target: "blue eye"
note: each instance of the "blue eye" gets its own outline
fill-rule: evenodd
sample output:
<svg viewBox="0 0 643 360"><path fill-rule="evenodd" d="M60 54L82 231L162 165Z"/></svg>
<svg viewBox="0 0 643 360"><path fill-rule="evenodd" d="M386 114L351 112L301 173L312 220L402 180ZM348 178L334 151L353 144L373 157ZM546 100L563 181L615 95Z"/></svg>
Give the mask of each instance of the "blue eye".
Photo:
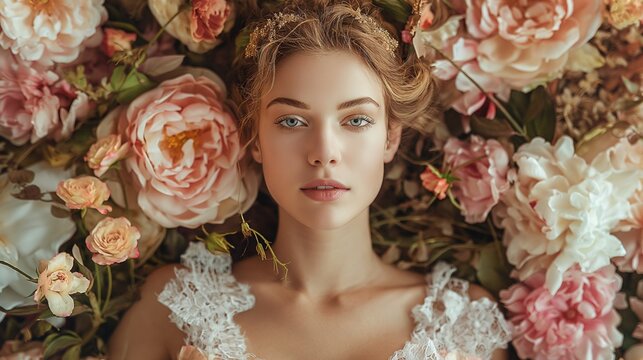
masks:
<svg viewBox="0 0 643 360"><path fill-rule="evenodd" d="M277 121L276 123L283 127L288 128L293 128L301 126L298 124L302 124L305 126L306 124L302 121L296 118L292 117L286 117Z"/></svg>
<svg viewBox="0 0 643 360"><path fill-rule="evenodd" d="M352 127L361 128L358 130L362 130L373 125L374 121L369 118L365 116L359 116L349 120L349 121L346 123Z"/></svg>

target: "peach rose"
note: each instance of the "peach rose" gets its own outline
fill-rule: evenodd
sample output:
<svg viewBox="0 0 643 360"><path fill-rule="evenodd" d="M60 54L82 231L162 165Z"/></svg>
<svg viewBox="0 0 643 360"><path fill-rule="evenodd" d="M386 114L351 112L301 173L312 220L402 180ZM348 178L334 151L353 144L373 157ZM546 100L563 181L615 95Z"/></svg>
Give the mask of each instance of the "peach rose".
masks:
<svg viewBox="0 0 643 360"><path fill-rule="evenodd" d="M73 266L73 257L66 253L59 253L49 261L41 260L39 267L38 287L34 295L34 300L39 303L43 297L47 299L49 308L55 316L65 317L71 315L74 307L74 302L70 295L76 293L83 293L87 291L90 283L81 273L76 272L72 273L71 270Z"/></svg>
<svg viewBox="0 0 643 360"><path fill-rule="evenodd" d="M198 53L204 53L212 49L222 42L217 36L221 33L230 30L234 24L235 10L232 2L221 0L192 0L192 11L184 11L171 21L166 28L167 33L171 35L187 46L190 51ZM160 25L164 25L176 14L180 7L185 1L181 0L149 0L148 5L151 12Z"/></svg>
<svg viewBox="0 0 643 360"><path fill-rule="evenodd" d="M112 57L116 52L120 51L131 50L132 48L132 42L136 40L137 37L136 34L126 32L122 30L110 28L105 28L103 40L101 44L101 49L108 57Z"/></svg>
<svg viewBox="0 0 643 360"><path fill-rule="evenodd" d="M527 88L555 77L561 72L567 61L568 55L571 51L585 44L594 36L602 21L601 14L602 0L526 0L519 3L507 0L467 0L466 22L468 33L480 40L477 60L482 71L502 79L515 89Z"/></svg>
<svg viewBox="0 0 643 360"><path fill-rule="evenodd" d="M124 217L114 218L108 217L99 222L87 237L85 243L90 252L94 253L92 260L96 263L102 265L111 265L115 263L120 263L130 258L138 258L139 254L137 244L140 237L140 233L136 227L132 226L129 220Z"/></svg>
<svg viewBox="0 0 643 360"><path fill-rule="evenodd" d="M102 176L109 168L112 165L126 156L129 150L129 144L125 143L121 144L121 136L114 134L100 139L94 144L90 148L84 158L90 168L94 170L94 174L98 177Z"/></svg>
<svg viewBox="0 0 643 360"><path fill-rule="evenodd" d="M439 175L436 170L432 169L429 165L426 168L420 176L422 183L423 187L429 191L434 192L437 198L441 200L444 199L449 188L449 184L447 180Z"/></svg>
<svg viewBox="0 0 643 360"><path fill-rule="evenodd" d="M0 46L27 61L36 61L44 65L49 66L55 63L70 63L76 59L85 46L95 46L94 41L100 42L100 24L107 19L107 12L103 5L103 0L68 0L46 1L20 0L0 0Z"/></svg>
<svg viewBox="0 0 643 360"><path fill-rule="evenodd" d="M225 0L192 0L192 9L190 27L192 39L198 42L203 40L210 41L215 39L223 31L226 20L230 14L231 10L230 4Z"/></svg>
<svg viewBox="0 0 643 360"><path fill-rule="evenodd" d="M155 89L143 94L131 103L126 112L119 113L117 128L124 133L133 150L133 155L125 161L126 168L133 175L139 206L146 215L163 226L168 228L180 226L195 228L205 223L221 223L231 215L250 206L256 195L256 187L250 173L238 172L237 165L243 155L235 120L224 105L226 90L218 83L205 76L194 77L189 73L177 78L163 82Z"/></svg>
<svg viewBox="0 0 643 360"><path fill-rule="evenodd" d="M83 176L69 179L60 182L56 189L56 194L64 201L66 206L70 209L77 209L94 208L102 214L105 214L111 210L111 206L102 204L110 197L110 191L105 183L95 177L89 176Z"/></svg>
<svg viewBox="0 0 643 360"><path fill-rule="evenodd" d="M502 145L494 139L485 140L479 136L473 135L467 142L452 138L448 140L443 150L445 154L445 163L452 168L452 172L458 179L453 186L453 193L462 206L462 213L468 223L479 223L484 221L491 210L499 201L501 194L509 189L510 185L508 178L509 166L509 155Z"/></svg>

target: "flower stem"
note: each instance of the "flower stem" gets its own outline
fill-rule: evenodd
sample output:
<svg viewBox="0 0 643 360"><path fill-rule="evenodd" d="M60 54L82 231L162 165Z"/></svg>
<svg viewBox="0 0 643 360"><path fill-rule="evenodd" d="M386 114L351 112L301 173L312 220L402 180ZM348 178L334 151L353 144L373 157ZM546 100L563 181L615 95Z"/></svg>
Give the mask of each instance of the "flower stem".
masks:
<svg viewBox="0 0 643 360"><path fill-rule="evenodd" d="M0 264L4 265L14 270L22 275L30 281L30 282L37 283L37 279L30 276L15 266L7 262L0 260Z"/></svg>
<svg viewBox="0 0 643 360"><path fill-rule="evenodd" d="M457 64L449 57L440 50L433 45L429 43L428 45L455 67L461 73L477 87L482 93L486 95L503 114L507 119L514 130L521 136L525 139L529 141L529 137L522 126L520 126L516 119L512 116L502 103L498 101L492 93L488 93L466 72Z"/></svg>
<svg viewBox="0 0 643 360"><path fill-rule="evenodd" d="M105 311L108 307L110 300L112 292L112 275L111 266L106 266L107 270L107 291L104 303L103 302L102 311L100 312L105 312Z"/></svg>
<svg viewBox="0 0 643 360"><path fill-rule="evenodd" d="M169 24L185 10L186 10L189 5L185 4L182 4L179 8L177 12L168 20L147 44L148 46L152 44L157 41L166 29Z"/></svg>
<svg viewBox="0 0 643 360"><path fill-rule="evenodd" d="M94 263L94 277L95 277L97 301L99 304L99 308L100 306L101 299L102 293L102 285L101 272L98 264Z"/></svg>

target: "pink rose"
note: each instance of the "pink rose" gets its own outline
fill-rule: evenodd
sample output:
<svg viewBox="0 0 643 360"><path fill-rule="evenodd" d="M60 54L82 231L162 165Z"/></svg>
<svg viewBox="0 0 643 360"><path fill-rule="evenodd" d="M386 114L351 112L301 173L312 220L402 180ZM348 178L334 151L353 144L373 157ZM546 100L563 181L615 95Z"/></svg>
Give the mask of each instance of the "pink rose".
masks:
<svg viewBox="0 0 643 360"><path fill-rule="evenodd" d="M243 155L234 118L224 105L226 91L216 82L204 76L197 77L187 74L177 78L163 82L156 88L140 96L130 104L126 113L120 113L118 126L124 133L135 154L125 161L126 167L134 176L138 204L146 215L165 227L183 226L194 228L206 223L220 223L233 214L248 207L252 202L256 193L248 189L245 184L246 174L241 177L236 165Z"/></svg>
<svg viewBox="0 0 643 360"><path fill-rule="evenodd" d="M190 27L192 39L196 41L213 40L223 31L226 20L232 10L227 0L192 0L192 9L190 23Z"/></svg>
<svg viewBox="0 0 643 360"><path fill-rule="evenodd" d="M122 30L110 28L105 28L103 40L101 44L101 49L108 57L112 57L116 52L120 51L131 50L132 48L132 42L136 40L137 37L136 34L126 32Z"/></svg>
<svg viewBox="0 0 643 360"><path fill-rule="evenodd" d="M29 141L34 142L45 137L50 137L58 141L68 138L75 128L77 120L83 120L89 115L91 108L89 100L86 94L76 91L55 73L33 63L23 62L5 50L0 50L0 135L5 137L16 145L21 145Z"/></svg>
<svg viewBox="0 0 643 360"><path fill-rule="evenodd" d="M98 177L102 176L109 168L112 165L126 156L129 150L129 144L127 143L121 144L121 136L114 134L100 139L94 144L90 148L84 158L90 168L94 170L94 174Z"/></svg>
<svg viewBox="0 0 643 360"><path fill-rule="evenodd" d="M79 209L94 208L102 214L105 214L111 210L111 206L102 204L110 197L110 191L105 183L94 177L90 176L83 176L75 178L68 179L59 183L56 189L56 194L64 201L66 206L70 209Z"/></svg>
<svg viewBox="0 0 643 360"><path fill-rule="evenodd" d="M39 271L38 286L34 296L34 301L39 302L46 297L50 309L54 315L64 317L71 315L74 307L74 302L70 295L76 293L83 293L87 291L90 283L88 279L78 272L71 273L73 265L73 257L66 253L59 253L49 261L40 260Z"/></svg>
<svg viewBox="0 0 643 360"><path fill-rule="evenodd" d="M569 52L588 42L595 34L602 21L601 14L602 0L526 0L520 3L507 0L467 0L466 24L468 32L480 40L477 59L481 70L491 75L502 79L515 89L522 89L547 80L556 75L565 67Z"/></svg>
<svg viewBox="0 0 643 360"><path fill-rule="evenodd" d="M509 170L509 155L501 144L494 139L486 140L474 134L468 141L461 141L456 138L450 138L444 146L445 162L452 170L453 175L459 179L453 185L453 193L460 203L465 220L470 223L478 223L484 221L491 210L498 202L502 193L509 189L510 184L507 178Z"/></svg>
<svg viewBox="0 0 643 360"><path fill-rule="evenodd" d="M433 23L434 19L434 15L431 9L431 4L429 4L424 6L420 14L420 16L419 25L420 29L425 30L429 29Z"/></svg>
<svg viewBox="0 0 643 360"><path fill-rule="evenodd" d="M553 296L545 285L545 276L543 272L535 273L526 280L500 292L500 298L507 308L514 338L513 343L520 357L538 360L553 359L613 359L614 348L621 345L623 337L616 328L621 319L613 308L614 299L622 281L611 264L593 273L583 273L575 267L566 272L560 289Z"/></svg>
<svg viewBox="0 0 643 360"><path fill-rule="evenodd" d="M86 245L90 252L94 253L92 260L96 263L102 265L111 265L115 263L120 263L130 258L139 258L139 251L137 247L140 233L136 227L132 226L129 220L124 217L114 218L108 217L98 222L86 239Z"/></svg>
<svg viewBox="0 0 643 360"><path fill-rule="evenodd" d="M446 196L447 192L449 188L449 184L446 178L444 178L435 170L428 165L420 176L422 183L423 187L429 191L434 192L439 200L443 200Z"/></svg>

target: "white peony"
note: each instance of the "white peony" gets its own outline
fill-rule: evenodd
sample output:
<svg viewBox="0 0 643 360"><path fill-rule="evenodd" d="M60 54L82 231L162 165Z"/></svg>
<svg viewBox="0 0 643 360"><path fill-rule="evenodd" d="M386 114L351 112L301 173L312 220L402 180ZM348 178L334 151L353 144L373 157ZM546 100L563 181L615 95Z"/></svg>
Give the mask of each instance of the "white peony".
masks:
<svg viewBox="0 0 643 360"><path fill-rule="evenodd" d="M18 191L8 182L4 187L0 187L0 259L8 262L34 277L40 260L48 260L58 253L58 248L75 233L76 227L73 221L69 218L62 219L53 217L49 211L52 204L40 201L15 199L11 194ZM4 265L0 265L0 306L10 309L16 306L33 302L30 296L36 288L36 284L29 282L21 275ZM35 174L34 184L38 185L42 191L54 191L58 182L71 176L71 172L50 167L45 161L29 167ZM4 184L6 180L6 174L0 178L0 184ZM4 317L4 313L0 312L0 322Z"/></svg>
<svg viewBox="0 0 643 360"><path fill-rule="evenodd" d="M98 46L103 37L99 27L107 18L107 12L103 5L103 0L0 0L0 46L5 49L9 49L24 60L37 62L48 66L54 63L70 63L78 57L84 46Z"/></svg>
<svg viewBox="0 0 643 360"><path fill-rule="evenodd" d="M610 234L619 222L630 216L630 205L628 200L637 188L643 172L638 169L620 170L610 166L608 162L594 161L591 165L575 154L572 140L568 137L563 137L553 146L539 137L520 148L513 157L518 166L513 187L505 193L495 214L500 226L505 228L503 241L507 247L508 260L516 267L520 280L524 280L536 271L546 269L546 287L554 294L561 285L563 273L573 265L579 264L583 272L593 272L610 263L612 257L625 255L625 251L619 239Z"/></svg>

